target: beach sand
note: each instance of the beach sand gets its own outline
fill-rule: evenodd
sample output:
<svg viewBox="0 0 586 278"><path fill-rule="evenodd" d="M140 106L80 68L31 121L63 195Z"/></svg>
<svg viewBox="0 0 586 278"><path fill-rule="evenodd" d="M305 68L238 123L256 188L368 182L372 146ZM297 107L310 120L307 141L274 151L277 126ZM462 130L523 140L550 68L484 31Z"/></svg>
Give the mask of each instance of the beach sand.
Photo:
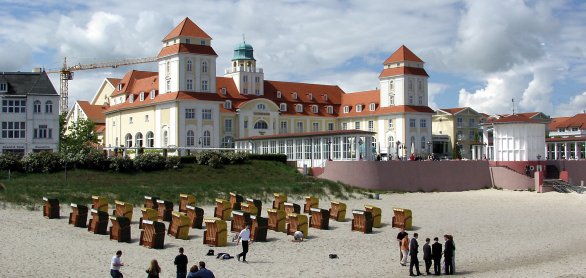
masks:
<svg viewBox="0 0 586 278"><path fill-rule="evenodd" d="M61 204L61 219L48 220L42 217L42 212L13 207L8 204L1 204L0 215L2 222L0 226L0 263L0 277L24 277L33 276L56 277L109 277L110 259L118 249L123 251L122 261L127 265L121 268L126 277L143 277L151 259L156 258L162 268L162 277L175 277L174 259L180 247L184 247L191 265L203 259L217 277L387 277L408 276L409 269L400 265L396 236L399 230L391 228L392 207L412 208L414 229L408 234L419 233L421 271L425 272L421 249L426 237L438 236L443 244L442 234L453 234L456 247L456 275L467 277L586 277L586 195L572 194L521 192L493 190L479 190L466 192L382 194L380 201L362 198L345 200L348 210L346 223L330 220L330 230L309 229L309 239L300 243L291 242L292 236L268 230L268 242L258 242L251 244L246 264L235 259L223 261L205 255L209 248L236 256L242 249L230 241L228 247L210 247L203 244L203 230L190 229L190 240L178 240L166 235L164 250L149 249L138 245L140 233L138 228L139 208L135 208L132 230L132 244L110 241L108 236L91 234L87 230L68 225L69 204ZM362 209L366 203L382 207L383 228L374 228L372 235L351 231L351 209ZM213 216L212 206L204 206L206 216ZM320 207L329 209L329 200L321 199ZM329 259L329 253L336 253L339 259ZM263 207L271 206L264 202ZM266 208L262 215L266 217Z"/></svg>

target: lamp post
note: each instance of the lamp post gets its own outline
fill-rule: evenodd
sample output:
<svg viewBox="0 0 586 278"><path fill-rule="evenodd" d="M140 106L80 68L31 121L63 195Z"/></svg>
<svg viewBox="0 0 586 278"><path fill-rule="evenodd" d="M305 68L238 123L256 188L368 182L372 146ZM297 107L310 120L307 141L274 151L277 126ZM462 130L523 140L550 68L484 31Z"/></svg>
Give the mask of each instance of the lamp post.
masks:
<svg viewBox="0 0 586 278"><path fill-rule="evenodd" d="M400 147L401 142L398 140L396 142L396 150L397 158L400 159L399 149Z"/></svg>
<svg viewBox="0 0 586 278"><path fill-rule="evenodd" d="M429 155L432 155L432 151L431 147L432 143L433 142L429 141L427 143Z"/></svg>

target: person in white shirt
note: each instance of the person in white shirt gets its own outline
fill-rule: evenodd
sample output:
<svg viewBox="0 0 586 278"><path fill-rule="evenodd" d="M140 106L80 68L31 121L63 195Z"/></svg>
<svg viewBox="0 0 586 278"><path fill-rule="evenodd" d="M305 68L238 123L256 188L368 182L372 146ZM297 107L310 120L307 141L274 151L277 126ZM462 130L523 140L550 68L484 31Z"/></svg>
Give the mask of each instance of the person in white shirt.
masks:
<svg viewBox="0 0 586 278"><path fill-rule="evenodd" d="M111 260L110 273L113 278L123 278L123 274L120 271L120 267L125 265L123 264L120 258L122 254L122 250L118 250Z"/></svg>
<svg viewBox="0 0 586 278"><path fill-rule="evenodd" d="M247 224L244 229L240 232L238 240L237 245L242 241L242 244L243 252L237 255L238 261L240 261L241 256L243 260L241 261L246 262L246 256L248 252L248 247L250 239L250 225Z"/></svg>

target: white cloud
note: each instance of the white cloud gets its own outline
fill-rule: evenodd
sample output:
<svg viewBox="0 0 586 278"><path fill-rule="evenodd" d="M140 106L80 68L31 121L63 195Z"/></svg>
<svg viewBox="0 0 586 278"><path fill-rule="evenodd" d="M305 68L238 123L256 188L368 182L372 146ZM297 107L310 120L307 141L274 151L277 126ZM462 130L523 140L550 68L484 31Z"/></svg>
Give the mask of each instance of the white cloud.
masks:
<svg viewBox="0 0 586 278"><path fill-rule="evenodd" d="M573 96L569 101L570 102L563 103L558 106L556 110L556 115L559 115L572 116L579 113L586 113L586 92Z"/></svg>
<svg viewBox="0 0 586 278"><path fill-rule="evenodd" d="M439 109L440 108L436 102L436 97L437 97L446 91L449 87L449 85L440 83L429 82L428 87L428 106L435 110ZM441 107L444 108L446 107Z"/></svg>

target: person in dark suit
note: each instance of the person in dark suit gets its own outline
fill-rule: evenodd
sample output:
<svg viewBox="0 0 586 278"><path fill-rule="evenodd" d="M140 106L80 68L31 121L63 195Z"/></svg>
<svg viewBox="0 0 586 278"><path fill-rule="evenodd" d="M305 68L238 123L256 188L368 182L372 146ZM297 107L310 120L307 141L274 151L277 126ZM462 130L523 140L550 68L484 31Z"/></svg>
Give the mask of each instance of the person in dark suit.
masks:
<svg viewBox="0 0 586 278"><path fill-rule="evenodd" d="M452 275L453 273L453 265L452 261L454 253L454 245L449 235L444 235L445 244L444 245L444 256L445 274L448 275Z"/></svg>
<svg viewBox="0 0 586 278"><path fill-rule="evenodd" d="M419 263L417 255L418 253L418 248L419 246L417 241L418 235L418 233L414 233L413 238L411 239L409 251L410 257L410 276L418 276L422 274L421 273L419 269ZM415 266L417 273L416 275L413 272L413 267Z"/></svg>
<svg viewBox="0 0 586 278"><path fill-rule="evenodd" d="M430 239L428 238L426 238L426 242L423 247L423 257L425 264L426 274L429 275L431 274L429 270L430 270L432 263L432 250L430 244Z"/></svg>
<svg viewBox="0 0 586 278"><path fill-rule="evenodd" d="M432 256L434 264L434 269L435 275L440 275L441 271L441 266L442 248L442 244L438 242L438 237L434 237L434 242L432 245Z"/></svg>

